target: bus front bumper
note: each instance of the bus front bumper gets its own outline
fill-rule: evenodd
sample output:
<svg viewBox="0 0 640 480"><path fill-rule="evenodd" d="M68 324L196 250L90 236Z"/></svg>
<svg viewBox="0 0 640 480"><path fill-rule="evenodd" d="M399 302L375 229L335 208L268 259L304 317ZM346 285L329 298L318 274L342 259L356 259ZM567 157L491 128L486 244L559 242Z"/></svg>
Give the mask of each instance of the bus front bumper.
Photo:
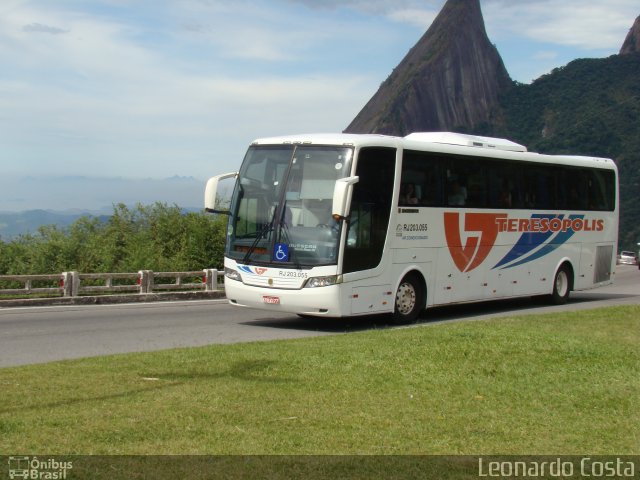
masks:
<svg viewBox="0 0 640 480"><path fill-rule="evenodd" d="M246 285L231 279L225 278L225 286L226 296L230 304L238 306L282 313L292 313L301 315L335 317L340 317L351 312L341 312L340 290L336 285L314 288L309 288L290 290L259 287Z"/></svg>

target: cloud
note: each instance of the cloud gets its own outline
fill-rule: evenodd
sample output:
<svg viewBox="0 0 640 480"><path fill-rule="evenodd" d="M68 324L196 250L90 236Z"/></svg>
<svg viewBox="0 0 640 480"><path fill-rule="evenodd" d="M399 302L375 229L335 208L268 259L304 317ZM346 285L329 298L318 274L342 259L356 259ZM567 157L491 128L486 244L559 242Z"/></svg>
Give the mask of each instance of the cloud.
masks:
<svg viewBox="0 0 640 480"><path fill-rule="evenodd" d="M588 2L581 0L565 0L561 3L554 0L521 0L517 2L502 0L485 0L483 6L489 31L499 37L508 34L524 36L539 42L579 48L585 50L618 49L622 44L625 35L639 12L637 0L595 0Z"/></svg>
<svg viewBox="0 0 640 480"><path fill-rule="evenodd" d="M335 68L329 72L317 53L309 55L323 40L328 42L336 30L318 28L317 21L304 23L272 12L254 12L243 17L240 11L229 10L221 17L205 8L197 12L197 24L191 11L177 13L169 27L158 23L142 24L86 12L40 11L25 7L0 20L0 63L14 66L0 83L0 158L8 171L56 172L61 168L78 174L163 176L177 173L207 177L219 169L236 169L247 144L256 137L305 131L341 131L374 91L379 79ZM47 38L33 34L45 25L64 25L70 34ZM288 63L321 61L322 70L288 68ZM24 24L40 26L23 30Z"/></svg>
<svg viewBox="0 0 640 480"><path fill-rule="evenodd" d="M552 51L539 51L534 54L533 58L537 60L554 60L559 57L558 56L558 52Z"/></svg>
<svg viewBox="0 0 640 480"><path fill-rule="evenodd" d="M293 61L303 42L307 42L308 35L304 36L295 31L284 29L278 31L259 25L248 23L240 25L232 24L207 24L190 23L183 26L185 32L198 37L200 41L205 42L218 52L221 57L236 60L243 59L265 61Z"/></svg>
<svg viewBox="0 0 640 480"><path fill-rule="evenodd" d="M396 10L392 11L387 14L390 19L397 22L408 24L426 29L433 21L436 17L438 12L436 11L413 8L408 8L406 9Z"/></svg>
<svg viewBox="0 0 640 480"><path fill-rule="evenodd" d="M22 31L27 32L44 33L49 34L56 35L69 33L69 30L67 30L56 27L45 25L38 23L31 23L31 24L23 26Z"/></svg>
<svg viewBox="0 0 640 480"><path fill-rule="evenodd" d="M524 35L535 41L581 48L587 50L620 47L625 36L619 36L631 27L636 16L640 13L637 0L564 0L560 3L556 0L480 0L489 30L497 33L508 32ZM446 0L325 0L321 2L314 0L288 0L292 3L304 5L311 9L326 10L345 8L369 15L383 15L395 21L402 22L416 26L428 27L444 4Z"/></svg>
<svg viewBox="0 0 640 480"><path fill-rule="evenodd" d="M125 0L39 2L32 0L5 0L13 3L0 14L0 63L5 66L0 83L0 160L5 171L55 171L61 168L85 175L124 175L167 176L177 173L202 177L236 168L248 143L255 138L286 133L342 130L372 96L379 84L432 22L445 0L344 0L226 1L182 0L178 2L132 2ZM619 48L634 18L628 17L638 0L594 0L587 6L574 0L559 3L548 0L481 0L490 35L500 40L523 35L544 40L546 44L536 46L522 61L543 73L554 67L548 55L559 45L614 43ZM548 60L544 70L535 61Z"/></svg>
<svg viewBox="0 0 640 480"><path fill-rule="evenodd" d="M319 2L315 0L288 0L290 3L303 5L311 9L318 10L325 10L347 9L367 15L385 17L394 21L411 25L426 29L430 25L445 2L445 0L326 0Z"/></svg>
<svg viewBox="0 0 640 480"><path fill-rule="evenodd" d="M497 39L510 35L525 36L534 41L589 50L617 49L621 46L627 31L640 11L637 0L566 0L559 2L555 0L480 0L489 33ZM303 5L311 9L322 10L349 9L362 14L384 16L394 21L427 29L444 4L446 0L325 0L321 2L314 0L288 0L292 3Z"/></svg>
<svg viewBox="0 0 640 480"><path fill-rule="evenodd" d="M411 8L425 7L426 5L438 8L444 4L444 0L349 0L325 0L321 1L313 0L289 0L290 3L297 4L301 4L313 9L322 10L331 10L339 8L347 8L371 14L386 14L395 10L405 10Z"/></svg>

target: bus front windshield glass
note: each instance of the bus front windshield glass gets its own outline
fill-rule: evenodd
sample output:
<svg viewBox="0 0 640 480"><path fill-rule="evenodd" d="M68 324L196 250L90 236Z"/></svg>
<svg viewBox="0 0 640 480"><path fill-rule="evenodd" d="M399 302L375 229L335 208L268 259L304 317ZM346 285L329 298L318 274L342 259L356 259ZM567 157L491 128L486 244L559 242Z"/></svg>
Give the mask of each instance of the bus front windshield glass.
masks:
<svg viewBox="0 0 640 480"><path fill-rule="evenodd" d="M334 146L288 145L268 146L251 146L247 153L239 174L238 182L232 201L226 255L242 263L254 263L292 268L309 267L336 264L341 225L332 218L332 199L336 180L349 175L353 151L351 147Z"/></svg>

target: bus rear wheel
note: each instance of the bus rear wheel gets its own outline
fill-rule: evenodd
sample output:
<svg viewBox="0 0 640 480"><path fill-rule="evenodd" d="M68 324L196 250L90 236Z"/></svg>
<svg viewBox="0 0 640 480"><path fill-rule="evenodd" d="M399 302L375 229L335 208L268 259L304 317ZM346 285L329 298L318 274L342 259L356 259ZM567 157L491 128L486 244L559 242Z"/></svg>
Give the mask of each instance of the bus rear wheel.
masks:
<svg viewBox="0 0 640 480"><path fill-rule="evenodd" d="M554 280L552 293L550 297L552 304L561 305L567 303L571 289L572 281L572 275L570 269L567 265L562 265L556 273Z"/></svg>
<svg viewBox="0 0 640 480"><path fill-rule="evenodd" d="M393 322L396 324L405 324L412 323L416 321L420 313L425 308L425 290L423 284L418 276L414 274L408 274L401 281L396 292L393 316Z"/></svg>

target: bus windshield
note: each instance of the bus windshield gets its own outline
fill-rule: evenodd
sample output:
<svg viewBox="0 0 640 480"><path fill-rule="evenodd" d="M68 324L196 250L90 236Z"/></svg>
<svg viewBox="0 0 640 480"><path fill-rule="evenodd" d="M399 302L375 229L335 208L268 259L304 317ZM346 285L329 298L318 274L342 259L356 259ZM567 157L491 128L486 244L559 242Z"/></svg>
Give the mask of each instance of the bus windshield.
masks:
<svg viewBox="0 0 640 480"><path fill-rule="evenodd" d="M282 145L272 146L258 145L250 147L240 170L237 185L232 199L226 255L242 263L304 267L336 264L341 225L332 219L332 202L335 180L348 176L354 149L341 146Z"/></svg>

